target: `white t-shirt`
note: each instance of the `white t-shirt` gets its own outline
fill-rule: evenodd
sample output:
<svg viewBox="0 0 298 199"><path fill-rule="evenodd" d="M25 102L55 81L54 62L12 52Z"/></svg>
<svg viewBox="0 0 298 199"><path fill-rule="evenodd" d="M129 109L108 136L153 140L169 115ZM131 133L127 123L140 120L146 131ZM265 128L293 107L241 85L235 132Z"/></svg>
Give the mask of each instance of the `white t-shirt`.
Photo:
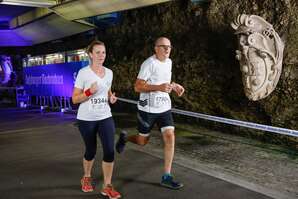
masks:
<svg viewBox="0 0 298 199"><path fill-rule="evenodd" d="M103 78L101 78L93 72L89 65L79 70L75 83L75 87L84 90L84 91L90 88L92 83L97 82L98 87L98 91L89 97L89 99L81 103L79 107L77 115L77 119L87 121L93 121L102 120L112 116L108 98L108 92L110 89L112 84L113 74L112 70L108 69L109 68L104 67L105 71L105 74Z"/></svg>
<svg viewBox="0 0 298 199"><path fill-rule="evenodd" d="M159 85L165 83L171 83L172 67L172 63L171 59L167 58L164 62L158 60L155 55L153 55L144 61L142 65L137 78L144 80L149 84L154 85ZM151 113L161 113L167 111L171 109L171 100L169 94L165 92L157 91L153 91L155 92L150 92L140 93L140 96L138 104L138 108L139 110Z"/></svg>

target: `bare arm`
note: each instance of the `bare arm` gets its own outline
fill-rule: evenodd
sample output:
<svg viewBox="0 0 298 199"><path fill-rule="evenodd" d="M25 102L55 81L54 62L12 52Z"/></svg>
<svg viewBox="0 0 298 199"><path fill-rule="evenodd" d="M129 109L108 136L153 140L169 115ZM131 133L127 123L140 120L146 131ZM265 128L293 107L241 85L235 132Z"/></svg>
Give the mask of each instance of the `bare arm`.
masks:
<svg viewBox="0 0 298 199"><path fill-rule="evenodd" d="M73 91L72 98L73 105L74 104L76 104L86 101L88 98L83 91L84 90L75 87Z"/></svg>
<svg viewBox="0 0 298 199"><path fill-rule="evenodd" d="M137 79L135 83L134 88L135 92L147 92L158 91L170 93L172 91L172 87L170 83L166 83L158 85L152 85L148 84L145 80L139 79Z"/></svg>
<svg viewBox="0 0 298 199"><path fill-rule="evenodd" d="M113 94L111 90L112 89L109 89L108 94L108 98L110 98Z"/></svg>
<svg viewBox="0 0 298 199"><path fill-rule="evenodd" d="M114 104L117 100L118 99L115 94L115 92L112 92L111 89L108 91L108 97L111 104Z"/></svg>
<svg viewBox="0 0 298 199"><path fill-rule="evenodd" d="M89 98L90 94L92 95L97 92L98 88L97 82L94 82L90 85L92 86L88 89L86 89L90 91L88 92L90 92L88 96L86 94L83 89L81 89L74 87L72 98L73 104L77 104L85 101Z"/></svg>

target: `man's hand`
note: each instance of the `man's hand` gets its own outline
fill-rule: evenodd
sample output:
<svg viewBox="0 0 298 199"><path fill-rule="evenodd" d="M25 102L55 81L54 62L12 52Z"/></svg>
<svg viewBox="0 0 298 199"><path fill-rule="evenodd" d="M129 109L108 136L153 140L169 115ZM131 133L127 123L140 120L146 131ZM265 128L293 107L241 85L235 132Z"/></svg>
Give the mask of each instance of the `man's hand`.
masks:
<svg viewBox="0 0 298 199"><path fill-rule="evenodd" d="M97 92L98 91L98 87L97 82L93 82L91 85L90 90L91 94L93 94Z"/></svg>
<svg viewBox="0 0 298 199"><path fill-rule="evenodd" d="M109 98L110 103L113 104L117 101L117 97L115 95L115 91L113 94L111 91Z"/></svg>
<svg viewBox="0 0 298 199"><path fill-rule="evenodd" d="M170 93L171 93L172 89L172 84L168 83L164 83L164 84L159 85L159 90L163 92Z"/></svg>
<svg viewBox="0 0 298 199"><path fill-rule="evenodd" d="M172 88L176 93L180 98L182 96L185 90L184 87L177 83L172 82L174 83L170 84L172 85Z"/></svg>

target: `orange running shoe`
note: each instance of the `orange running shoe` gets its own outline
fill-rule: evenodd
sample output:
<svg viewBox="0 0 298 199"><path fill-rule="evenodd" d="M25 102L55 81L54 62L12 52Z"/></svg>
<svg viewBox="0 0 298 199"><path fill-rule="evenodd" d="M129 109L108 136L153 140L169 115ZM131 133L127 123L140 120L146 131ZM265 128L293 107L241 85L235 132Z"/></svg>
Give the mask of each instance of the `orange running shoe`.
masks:
<svg viewBox="0 0 298 199"><path fill-rule="evenodd" d="M105 196L108 196L109 198L110 199L116 199L121 198L121 194L114 189L112 184L108 184L108 185L104 187L101 191L101 194Z"/></svg>
<svg viewBox="0 0 298 199"><path fill-rule="evenodd" d="M94 190L92 184L92 178L90 177L83 177L81 180L81 188L83 192L92 192Z"/></svg>

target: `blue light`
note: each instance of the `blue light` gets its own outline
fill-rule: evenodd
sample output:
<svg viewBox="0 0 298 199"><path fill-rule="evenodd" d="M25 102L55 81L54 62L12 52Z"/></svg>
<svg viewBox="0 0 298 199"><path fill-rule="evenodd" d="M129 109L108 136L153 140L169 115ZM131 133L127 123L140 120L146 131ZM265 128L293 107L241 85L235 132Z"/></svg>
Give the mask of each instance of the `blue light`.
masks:
<svg viewBox="0 0 298 199"><path fill-rule="evenodd" d="M32 44L32 42L24 39L23 37L18 34L13 30L0 30L0 46L31 46Z"/></svg>

